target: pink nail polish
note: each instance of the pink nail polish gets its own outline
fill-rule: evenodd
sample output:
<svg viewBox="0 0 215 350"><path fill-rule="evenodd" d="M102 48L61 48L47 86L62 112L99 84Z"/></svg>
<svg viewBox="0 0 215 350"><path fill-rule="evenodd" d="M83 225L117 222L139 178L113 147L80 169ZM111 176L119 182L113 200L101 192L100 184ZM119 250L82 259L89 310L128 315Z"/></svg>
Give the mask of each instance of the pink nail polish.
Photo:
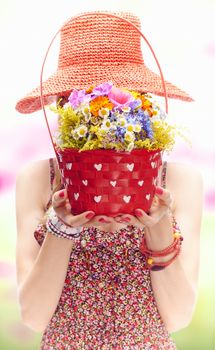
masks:
<svg viewBox="0 0 215 350"><path fill-rule="evenodd" d="M141 211L137 209L136 211L135 209L135 213L137 217L141 217L142 216L142 212Z"/></svg>
<svg viewBox="0 0 215 350"><path fill-rule="evenodd" d="M88 219L90 219L94 217L95 215L95 213L88 213L85 217Z"/></svg>
<svg viewBox="0 0 215 350"><path fill-rule="evenodd" d="M159 187L156 187L155 193L159 195L162 195L163 193L163 189Z"/></svg>
<svg viewBox="0 0 215 350"><path fill-rule="evenodd" d="M64 196L64 190L63 190L59 192L59 197L63 198Z"/></svg>

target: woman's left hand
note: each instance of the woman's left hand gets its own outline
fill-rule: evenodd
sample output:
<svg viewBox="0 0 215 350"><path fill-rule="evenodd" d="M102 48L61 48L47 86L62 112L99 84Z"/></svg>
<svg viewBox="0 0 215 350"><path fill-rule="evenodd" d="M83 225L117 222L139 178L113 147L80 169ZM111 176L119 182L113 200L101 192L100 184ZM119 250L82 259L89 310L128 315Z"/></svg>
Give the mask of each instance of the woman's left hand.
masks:
<svg viewBox="0 0 215 350"><path fill-rule="evenodd" d="M151 206L149 212L149 214L147 214L141 209L136 209L134 212L136 216L135 216L128 214L121 215L114 218L116 222L131 225L138 227L138 228L151 227L158 223L162 218L165 215L169 212L171 204L172 204L172 196L170 192L170 191L161 187L156 187L155 195Z"/></svg>

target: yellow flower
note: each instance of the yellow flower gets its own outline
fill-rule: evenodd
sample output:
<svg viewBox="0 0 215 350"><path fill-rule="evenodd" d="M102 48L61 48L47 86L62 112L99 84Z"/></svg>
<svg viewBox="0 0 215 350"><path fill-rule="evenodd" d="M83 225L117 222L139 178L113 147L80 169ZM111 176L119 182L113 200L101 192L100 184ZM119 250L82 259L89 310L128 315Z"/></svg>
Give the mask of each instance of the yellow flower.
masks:
<svg viewBox="0 0 215 350"><path fill-rule="evenodd" d="M107 97L102 96L98 96L90 102L90 110L93 115L97 117L99 116L99 110L102 108L106 108L110 110L113 108L113 104L111 103Z"/></svg>
<svg viewBox="0 0 215 350"><path fill-rule="evenodd" d="M134 130L134 125L130 124L128 124L126 128L128 132L133 132Z"/></svg>

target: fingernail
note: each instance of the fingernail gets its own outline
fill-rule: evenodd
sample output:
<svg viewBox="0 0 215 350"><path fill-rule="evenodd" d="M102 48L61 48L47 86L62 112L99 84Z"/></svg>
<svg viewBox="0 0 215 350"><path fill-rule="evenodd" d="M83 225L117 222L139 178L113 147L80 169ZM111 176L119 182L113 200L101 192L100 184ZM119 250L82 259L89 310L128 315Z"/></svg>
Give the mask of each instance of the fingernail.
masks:
<svg viewBox="0 0 215 350"><path fill-rule="evenodd" d="M124 217L126 218L122 218L121 221L122 222L128 222L132 220L128 217Z"/></svg>
<svg viewBox="0 0 215 350"><path fill-rule="evenodd" d="M85 217L88 219L90 219L95 216L95 213L88 213Z"/></svg>
<svg viewBox="0 0 215 350"><path fill-rule="evenodd" d="M59 192L59 197L63 198L64 196L64 190L63 190Z"/></svg>
<svg viewBox="0 0 215 350"><path fill-rule="evenodd" d="M137 209L136 211L135 209L135 213L137 217L141 217L142 216L142 212L141 211Z"/></svg>
<svg viewBox="0 0 215 350"><path fill-rule="evenodd" d="M163 189L159 187L156 187L156 191L155 189L156 194L161 195L163 194Z"/></svg>
<svg viewBox="0 0 215 350"><path fill-rule="evenodd" d="M104 223L110 223L110 221L107 221L103 218L101 218L97 221Z"/></svg>

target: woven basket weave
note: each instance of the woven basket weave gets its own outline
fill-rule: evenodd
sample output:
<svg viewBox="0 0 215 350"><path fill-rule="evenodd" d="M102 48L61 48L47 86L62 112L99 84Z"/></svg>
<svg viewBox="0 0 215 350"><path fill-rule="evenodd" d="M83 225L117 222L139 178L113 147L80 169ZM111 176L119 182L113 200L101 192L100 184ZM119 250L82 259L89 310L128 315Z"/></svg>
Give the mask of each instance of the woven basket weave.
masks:
<svg viewBox="0 0 215 350"><path fill-rule="evenodd" d="M92 210L98 215L103 214L114 217L120 213L132 214L136 208L140 208L147 212L151 205L154 195L156 180L161 163L161 154L159 151L135 150L131 152L120 152L112 150L96 150L79 152L71 149L57 149L58 159L63 183L67 191L73 214L76 215L88 210Z"/></svg>

